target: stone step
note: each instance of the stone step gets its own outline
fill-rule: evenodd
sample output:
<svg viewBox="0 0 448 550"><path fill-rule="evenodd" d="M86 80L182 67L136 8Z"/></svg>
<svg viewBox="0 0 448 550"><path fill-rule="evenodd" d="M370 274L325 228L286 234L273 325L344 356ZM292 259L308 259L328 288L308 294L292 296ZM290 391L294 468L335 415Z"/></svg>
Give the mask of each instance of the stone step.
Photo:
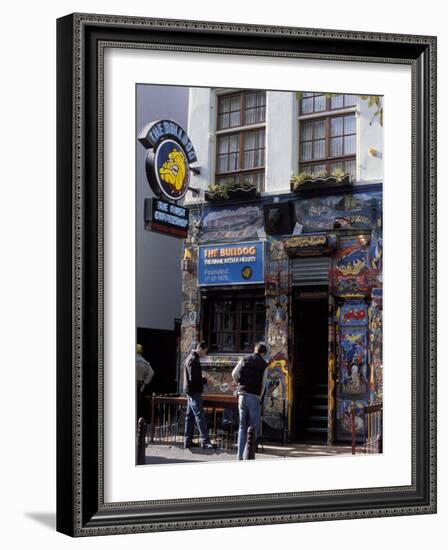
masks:
<svg viewBox="0 0 448 550"><path fill-rule="evenodd" d="M328 410L328 405L317 405L313 404L311 408L314 410L314 409L319 410Z"/></svg>
<svg viewBox="0 0 448 550"><path fill-rule="evenodd" d="M326 422L328 421L328 417L326 416L311 416L310 415L309 420L320 421Z"/></svg>

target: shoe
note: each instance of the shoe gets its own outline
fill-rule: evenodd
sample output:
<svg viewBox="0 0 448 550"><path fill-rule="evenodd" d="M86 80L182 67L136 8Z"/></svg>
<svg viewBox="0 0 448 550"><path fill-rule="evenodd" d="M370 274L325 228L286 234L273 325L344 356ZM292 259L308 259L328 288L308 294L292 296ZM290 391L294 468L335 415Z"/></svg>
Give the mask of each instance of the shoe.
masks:
<svg viewBox="0 0 448 550"><path fill-rule="evenodd" d="M215 449L216 447L216 445L214 445L210 442L203 442L205 443L201 443L201 448L204 449Z"/></svg>
<svg viewBox="0 0 448 550"><path fill-rule="evenodd" d="M183 448L185 449L189 449L193 446L192 442L186 442L185 441L184 446Z"/></svg>

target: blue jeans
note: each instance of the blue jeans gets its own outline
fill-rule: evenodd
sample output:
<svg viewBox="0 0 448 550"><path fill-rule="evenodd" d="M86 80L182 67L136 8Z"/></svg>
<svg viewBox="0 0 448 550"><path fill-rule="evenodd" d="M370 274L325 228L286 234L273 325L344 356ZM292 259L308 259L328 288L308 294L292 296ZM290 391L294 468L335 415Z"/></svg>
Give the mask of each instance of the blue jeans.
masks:
<svg viewBox="0 0 448 550"><path fill-rule="evenodd" d="M209 440L206 419L203 407L202 394L192 394L187 396L187 407L185 421L185 429L184 433L185 439L185 444L191 444L195 424L196 422L199 432L201 443L209 442Z"/></svg>
<svg viewBox="0 0 448 550"><path fill-rule="evenodd" d="M250 394L241 394L238 399L239 415L238 449L238 459L242 461L247 438L247 430L251 425L255 431L255 443L258 438L260 426L260 401L257 396Z"/></svg>

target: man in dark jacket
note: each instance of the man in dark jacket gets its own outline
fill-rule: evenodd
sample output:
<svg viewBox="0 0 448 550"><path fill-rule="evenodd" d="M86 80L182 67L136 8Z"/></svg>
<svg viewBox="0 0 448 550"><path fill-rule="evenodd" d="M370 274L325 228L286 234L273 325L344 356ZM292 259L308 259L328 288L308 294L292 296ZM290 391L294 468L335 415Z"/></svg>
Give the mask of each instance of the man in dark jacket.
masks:
<svg viewBox="0 0 448 550"><path fill-rule="evenodd" d="M241 359L233 371L232 376L237 386L239 417L238 448L238 459L242 461L246 444L248 427L253 426L255 434L255 444L259 435L261 399L263 395L266 382L267 372L267 364L264 358L267 352L266 344L262 343L257 343L254 349L254 353Z"/></svg>
<svg viewBox="0 0 448 550"><path fill-rule="evenodd" d="M207 449L213 449L214 447L209 440L206 419L203 407L203 402L202 398L203 386L206 380L202 375L202 371L200 358L206 356L208 349L207 343L201 341L186 359L184 370L184 391L187 396L187 407L185 421L184 444L185 449L191 447L195 421L199 431L201 447Z"/></svg>

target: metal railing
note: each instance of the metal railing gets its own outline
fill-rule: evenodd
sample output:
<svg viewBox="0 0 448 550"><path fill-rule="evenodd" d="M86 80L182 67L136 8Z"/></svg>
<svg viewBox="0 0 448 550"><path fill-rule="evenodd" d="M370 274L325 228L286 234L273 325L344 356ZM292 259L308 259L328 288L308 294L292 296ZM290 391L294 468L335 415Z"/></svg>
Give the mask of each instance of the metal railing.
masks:
<svg viewBox="0 0 448 550"><path fill-rule="evenodd" d="M376 454L382 452L382 443L383 439L382 430L383 419L382 415L383 409L382 404L367 405L363 409L363 435L362 444L357 446L356 433L356 412L355 407L352 408L351 415L351 434L352 454L359 452L367 454Z"/></svg>
<svg viewBox="0 0 448 550"><path fill-rule="evenodd" d="M163 395L152 395L151 400L151 411L149 429L149 443L170 444L183 443L184 439L185 416L187 404L186 397L176 394L167 394ZM203 394L203 406L206 417L209 437L211 441L218 449L227 450L232 449L237 442L238 420L238 402L234 396L226 395L220 396ZM199 438L195 428L195 434L193 438L193 443L199 443Z"/></svg>

